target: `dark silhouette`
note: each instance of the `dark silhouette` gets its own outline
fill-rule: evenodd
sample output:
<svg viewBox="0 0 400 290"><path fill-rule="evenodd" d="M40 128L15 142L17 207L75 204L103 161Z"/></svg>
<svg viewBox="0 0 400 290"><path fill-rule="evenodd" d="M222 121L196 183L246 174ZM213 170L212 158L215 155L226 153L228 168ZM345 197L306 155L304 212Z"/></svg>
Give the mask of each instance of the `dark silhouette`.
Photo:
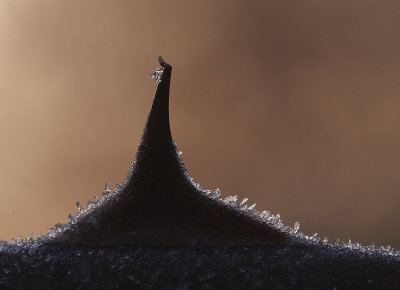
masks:
<svg viewBox="0 0 400 290"><path fill-rule="evenodd" d="M36 241L17 241L12 244L0 243L0 286L23 289L68 288L96 289L100 288L171 289L264 289L270 288L363 289L374 288L393 289L400 288L400 261L398 253L353 245L331 244L290 232L288 228L264 219L252 208L241 208L237 203L224 201L215 193L209 192L196 185L187 174L171 136L168 110L170 82L172 67L161 58L160 63L164 68L133 167L122 187L114 194L108 194L96 204L92 204L77 217L72 218L69 224L57 226L50 231L50 236Z"/></svg>
<svg viewBox="0 0 400 290"><path fill-rule="evenodd" d="M238 244L262 244L281 243L285 241L286 234L252 217L247 213L224 203L218 199L214 199L201 188L195 185L187 174L171 136L169 117L169 92L172 67L160 57L159 61L163 69L161 80L158 85L153 103L136 157L132 172L114 199L109 200L88 215L82 218L60 237L56 242L69 242L83 244L110 245L125 244L155 245L160 246L190 245L195 243L212 245L221 244L227 245ZM96 225L91 221L96 220Z"/></svg>

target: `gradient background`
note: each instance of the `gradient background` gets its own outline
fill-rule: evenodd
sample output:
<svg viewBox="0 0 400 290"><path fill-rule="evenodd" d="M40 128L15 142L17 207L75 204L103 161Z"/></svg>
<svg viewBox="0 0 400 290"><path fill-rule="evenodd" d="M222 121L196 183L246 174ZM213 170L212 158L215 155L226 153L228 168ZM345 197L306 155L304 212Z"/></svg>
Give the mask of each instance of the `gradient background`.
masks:
<svg viewBox="0 0 400 290"><path fill-rule="evenodd" d="M106 179L113 186L124 179L134 157L156 87L149 76L158 65L157 56L161 54L173 67L171 110L172 131L190 175L205 188L221 188L222 194L249 198L249 205L257 201L257 208L281 214L285 224L301 223L301 230L308 234L318 233L332 240L340 239L400 247L400 149L400 1L337 1L214 1L99 1L1 0L0 5L0 239L43 233L57 222L66 222L68 214L76 212L75 201L83 203L102 193Z"/></svg>

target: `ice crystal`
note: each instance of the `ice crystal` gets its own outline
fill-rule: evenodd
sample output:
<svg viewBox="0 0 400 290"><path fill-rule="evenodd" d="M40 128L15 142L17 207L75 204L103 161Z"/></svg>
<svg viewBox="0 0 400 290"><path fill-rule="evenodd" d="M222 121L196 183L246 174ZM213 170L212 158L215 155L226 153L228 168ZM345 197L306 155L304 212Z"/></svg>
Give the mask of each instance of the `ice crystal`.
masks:
<svg viewBox="0 0 400 290"><path fill-rule="evenodd" d="M221 197L221 192L219 188L217 188L215 192L215 198L220 199Z"/></svg>
<svg viewBox="0 0 400 290"><path fill-rule="evenodd" d="M262 211L260 214L260 217L263 219L267 219L269 217L270 213L269 211L265 210L266 211Z"/></svg>
<svg viewBox="0 0 400 290"><path fill-rule="evenodd" d="M272 223L275 224L277 223L280 218L280 214L278 213L277 215L272 218Z"/></svg>
<svg viewBox="0 0 400 290"><path fill-rule="evenodd" d="M248 200L248 199L246 196L240 204L240 206L243 206Z"/></svg>
<svg viewBox="0 0 400 290"><path fill-rule="evenodd" d="M161 82L162 75L163 71L163 68L161 67L157 68L156 68L155 72L150 75L151 78L157 83Z"/></svg>
<svg viewBox="0 0 400 290"><path fill-rule="evenodd" d="M119 192L119 191L121 187L121 185L117 184L116 184L113 190L113 192L114 194Z"/></svg>
<svg viewBox="0 0 400 290"><path fill-rule="evenodd" d="M100 197L96 195L94 195L94 197L97 201L98 203L102 203L104 199L103 197Z"/></svg>
<svg viewBox="0 0 400 290"><path fill-rule="evenodd" d="M292 230L292 234L296 234L298 231L300 227L300 223L299 222L295 222L295 223Z"/></svg>
<svg viewBox="0 0 400 290"><path fill-rule="evenodd" d="M224 200L223 199L224 203L229 204L233 206L237 205L236 204L237 198L237 196L230 196L226 197Z"/></svg>
<svg viewBox="0 0 400 290"><path fill-rule="evenodd" d="M87 210L89 210L95 206L96 206L97 203L95 203L91 201L87 201Z"/></svg>
<svg viewBox="0 0 400 290"><path fill-rule="evenodd" d="M68 219L71 224L75 223L76 219L76 216L71 214L69 214Z"/></svg>
<svg viewBox="0 0 400 290"><path fill-rule="evenodd" d="M314 233L311 237L311 240L317 242L321 239L318 237L318 233Z"/></svg>
<svg viewBox="0 0 400 290"><path fill-rule="evenodd" d="M104 190L102 194L103 196L107 196L111 193L111 189L108 182L105 182L105 185Z"/></svg>
<svg viewBox="0 0 400 290"><path fill-rule="evenodd" d="M252 205L247 209L251 210L255 208L256 204L255 202L253 205Z"/></svg>
<svg viewBox="0 0 400 290"><path fill-rule="evenodd" d="M85 211L85 209L81 206L80 202L76 202L76 204L78 211L79 214Z"/></svg>

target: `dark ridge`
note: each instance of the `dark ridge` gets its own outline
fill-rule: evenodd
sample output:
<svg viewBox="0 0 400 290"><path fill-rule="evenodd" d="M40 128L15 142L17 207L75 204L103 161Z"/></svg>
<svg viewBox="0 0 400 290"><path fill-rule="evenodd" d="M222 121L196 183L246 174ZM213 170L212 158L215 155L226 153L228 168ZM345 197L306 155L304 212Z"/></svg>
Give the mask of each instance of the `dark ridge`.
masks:
<svg viewBox="0 0 400 290"><path fill-rule="evenodd" d="M77 222L68 229L61 235L55 238L53 242L62 242L92 245L107 245L130 244L160 246L180 246L197 244L212 245L263 245L285 243L288 239L287 234L259 220L243 211L225 204L219 200L213 199L207 195L203 189L195 185L187 174L171 135L169 119L169 96L172 67L159 56L159 61L163 71L146 124L131 173L119 192L89 213L80 217Z"/></svg>

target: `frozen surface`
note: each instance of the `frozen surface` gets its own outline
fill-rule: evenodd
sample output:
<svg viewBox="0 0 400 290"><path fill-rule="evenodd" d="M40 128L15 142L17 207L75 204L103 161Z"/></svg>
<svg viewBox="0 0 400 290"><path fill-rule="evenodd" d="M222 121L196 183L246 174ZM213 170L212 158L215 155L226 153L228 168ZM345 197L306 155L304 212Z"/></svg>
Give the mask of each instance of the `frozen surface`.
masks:
<svg viewBox="0 0 400 290"><path fill-rule="evenodd" d="M285 289L293 287L317 289L334 289L400 289L400 262L398 257L384 252L374 251L363 251L341 246L331 246L320 243L296 243L285 245L253 246L243 246L227 247L221 246L207 247L201 246L162 248L129 246L107 247L90 247L74 245L54 245L50 244L33 247L3 245L1 250L0 269L0 287L8 287L26 289L45 289L50 285L70 289L121 288L134 287L138 289L264 289L268 288Z"/></svg>

